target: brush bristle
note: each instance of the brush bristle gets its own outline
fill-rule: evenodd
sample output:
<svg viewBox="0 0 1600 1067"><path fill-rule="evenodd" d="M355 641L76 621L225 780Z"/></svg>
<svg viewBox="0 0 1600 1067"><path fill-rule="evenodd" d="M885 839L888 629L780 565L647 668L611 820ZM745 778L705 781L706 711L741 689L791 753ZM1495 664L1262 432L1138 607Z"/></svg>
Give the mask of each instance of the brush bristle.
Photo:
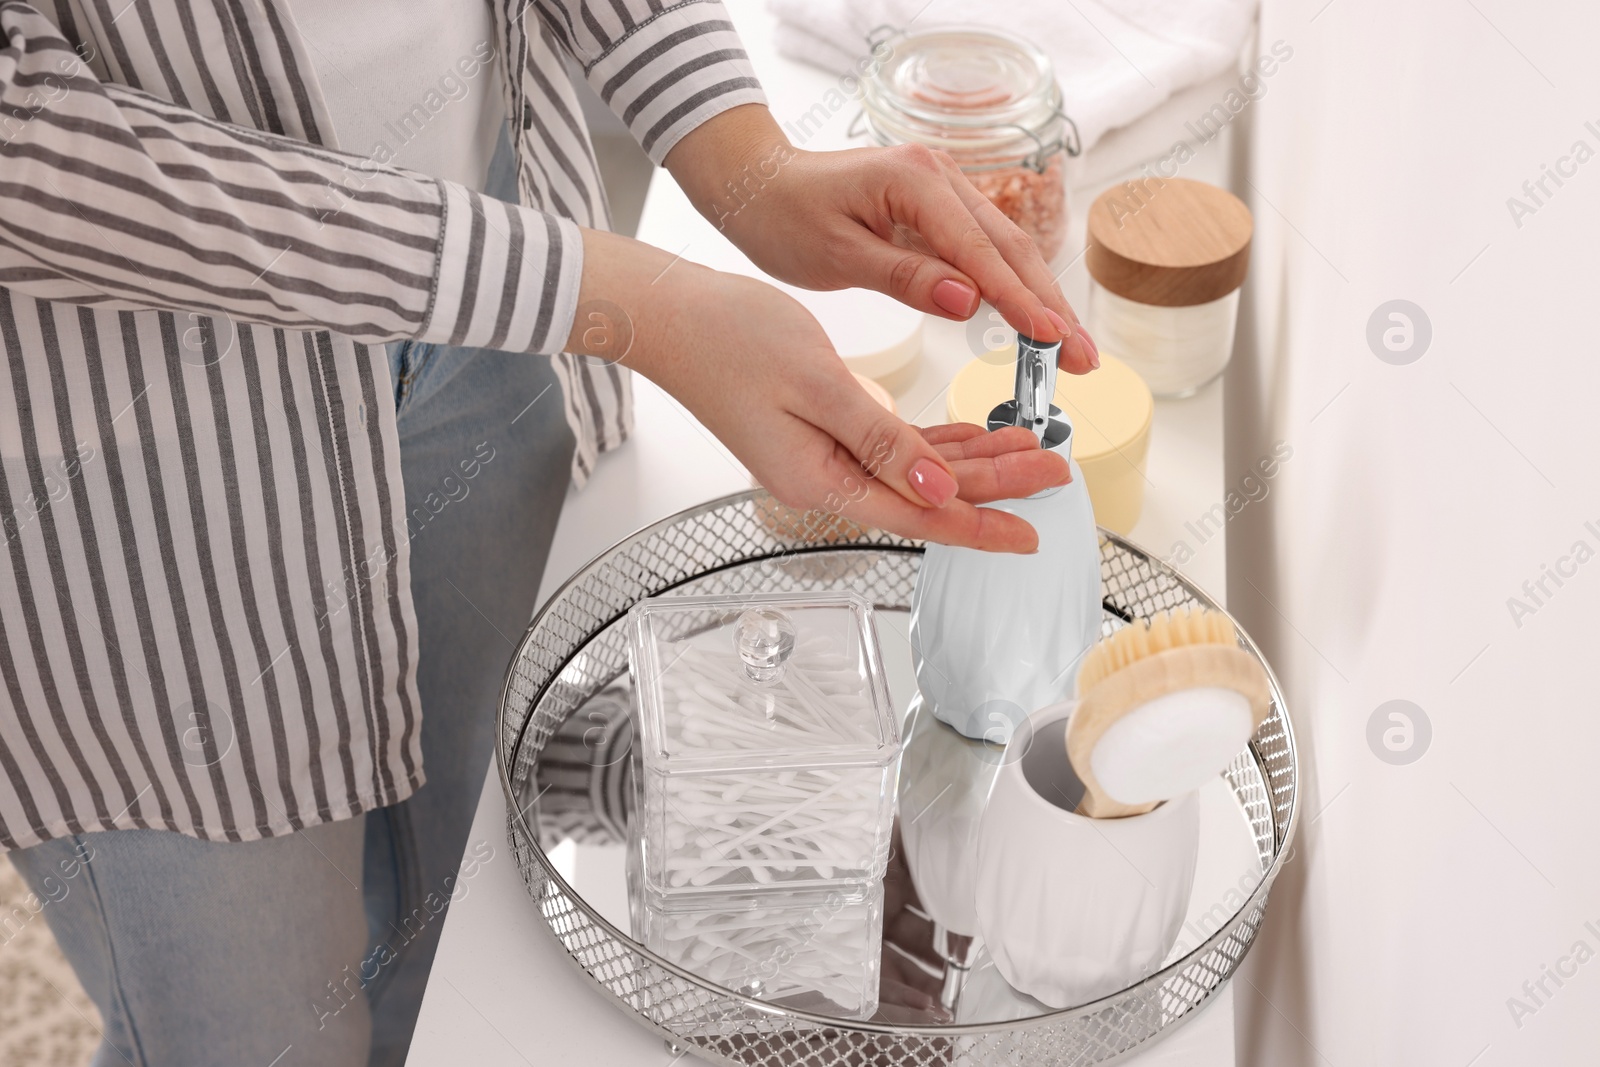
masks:
<svg viewBox="0 0 1600 1067"><path fill-rule="evenodd" d="M1205 608L1186 608L1164 612L1145 620L1136 620L1096 643L1084 657L1077 676L1077 691L1080 697L1101 680L1133 663L1172 648L1210 644L1237 645L1237 634L1231 621L1221 613Z"/></svg>

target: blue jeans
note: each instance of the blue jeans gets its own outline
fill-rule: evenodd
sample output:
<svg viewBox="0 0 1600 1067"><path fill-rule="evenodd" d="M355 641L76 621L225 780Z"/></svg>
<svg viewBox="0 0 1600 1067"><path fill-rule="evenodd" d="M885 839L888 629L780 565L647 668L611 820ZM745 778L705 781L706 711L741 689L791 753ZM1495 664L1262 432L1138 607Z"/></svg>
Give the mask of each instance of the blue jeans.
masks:
<svg viewBox="0 0 1600 1067"><path fill-rule="evenodd" d="M449 900L463 896L481 863L512 863L504 841L466 842L491 757L495 708L513 645L530 618L568 482L573 441L562 414L560 391L548 358L405 343L390 347L412 551L412 590L418 621L424 787L402 803L282 838L246 843L206 843L168 831L127 830L68 837L14 853L10 857L39 898L52 929L106 1023L95 1067L238 1067L403 1065Z"/></svg>

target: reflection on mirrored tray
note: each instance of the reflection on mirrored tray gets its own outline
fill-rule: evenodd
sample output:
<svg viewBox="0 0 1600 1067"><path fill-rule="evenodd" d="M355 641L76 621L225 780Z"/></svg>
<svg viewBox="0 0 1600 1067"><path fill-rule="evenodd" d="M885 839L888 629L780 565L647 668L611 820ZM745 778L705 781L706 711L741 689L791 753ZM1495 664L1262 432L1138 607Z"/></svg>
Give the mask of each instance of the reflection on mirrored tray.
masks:
<svg viewBox="0 0 1600 1067"><path fill-rule="evenodd" d="M566 665L544 700L564 702L565 720L534 758L513 769L513 790L553 868L598 915L673 964L736 993L816 1014L915 1025L997 1023L1024 1019L1111 995L1183 956L1224 927L1254 892L1271 856L1246 817L1241 796L1264 783L1249 753L1189 797L1162 806L1142 839L1070 814L1081 788L1066 757L1062 721L1036 718L1012 737L973 742L919 710L906 611L876 609L870 622L875 641L863 642L859 609L825 598L793 636L746 618L746 640L696 644L696 636L741 624L721 615L665 632L674 657L779 649L794 675L764 709L774 730L805 728L820 754L811 763L743 777L698 760L717 751L707 734L647 736L627 668L628 619L611 624ZM657 837L675 843L655 871L640 840L648 745L682 758L691 772L674 784ZM836 721L815 705L829 690L871 669L884 678L895 749L887 771L870 758L884 747L867 699ZM1050 934L990 921L985 944L975 910L1007 908L1020 892L1052 902L1062 926ZM689 593L772 588L774 570L794 561L770 561L708 577ZM809 563L837 570L870 567L875 554L842 552ZM1108 973L1101 963L1108 953L1124 959L1123 970ZM1034 943L1055 946L1048 960L1030 959ZM853 585L831 571L822 585ZM725 883L722 870L739 872L737 884ZM872 801L889 798L881 816Z"/></svg>

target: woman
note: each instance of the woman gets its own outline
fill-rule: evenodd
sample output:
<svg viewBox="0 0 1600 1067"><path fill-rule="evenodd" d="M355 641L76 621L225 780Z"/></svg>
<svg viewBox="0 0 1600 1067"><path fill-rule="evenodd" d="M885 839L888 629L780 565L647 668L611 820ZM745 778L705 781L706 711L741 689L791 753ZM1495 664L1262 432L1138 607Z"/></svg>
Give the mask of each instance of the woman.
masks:
<svg viewBox="0 0 1600 1067"><path fill-rule="evenodd" d="M915 536L994 550L1032 551L1036 538L1020 519L973 505L1064 482L1066 469L1022 431L915 430L882 412L855 385L814 320L780 292L605 232L605 207L565 64L569 58L708 217L772 275L815 288L874 287L932 314L964 319L987 297L1018 330L1063 344L1066 369L1082 373L1097 359L1036 250L939 155L913 148L811 154L791 148L772 119L726 15L714 2L233 2L43 0L0 4L0 350L0 510L7 536L0 579L0 831L107 1024L99 1063L401 1063L448 900L466 887L458 868L490 748L493 703L510 642L530 612L570 464L580 481L628 426L627 367L669 389L783 500ZM513 129L521 207L479 192L504 117ZM755 166L763 182L736 212L719 200Z"/></svg>

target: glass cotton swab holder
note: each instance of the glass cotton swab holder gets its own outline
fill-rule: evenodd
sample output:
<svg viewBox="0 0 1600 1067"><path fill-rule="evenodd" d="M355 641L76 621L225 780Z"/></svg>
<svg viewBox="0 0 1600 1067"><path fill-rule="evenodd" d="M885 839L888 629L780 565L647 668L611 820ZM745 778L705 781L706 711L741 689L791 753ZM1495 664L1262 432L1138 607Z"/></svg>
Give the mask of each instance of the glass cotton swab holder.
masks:
<svg viewBox="0 0 1600 1067"><path fill-rule="evenodd" d="M630 824L634 933L653 950L731 989L860 1018L875 1011L882 921L882 882L892 835L899 736L866 599L847 593L792 593L762 597L659 597L634 606L629 615L630 661L640 718L635 752L636 809Z"/></svg>

